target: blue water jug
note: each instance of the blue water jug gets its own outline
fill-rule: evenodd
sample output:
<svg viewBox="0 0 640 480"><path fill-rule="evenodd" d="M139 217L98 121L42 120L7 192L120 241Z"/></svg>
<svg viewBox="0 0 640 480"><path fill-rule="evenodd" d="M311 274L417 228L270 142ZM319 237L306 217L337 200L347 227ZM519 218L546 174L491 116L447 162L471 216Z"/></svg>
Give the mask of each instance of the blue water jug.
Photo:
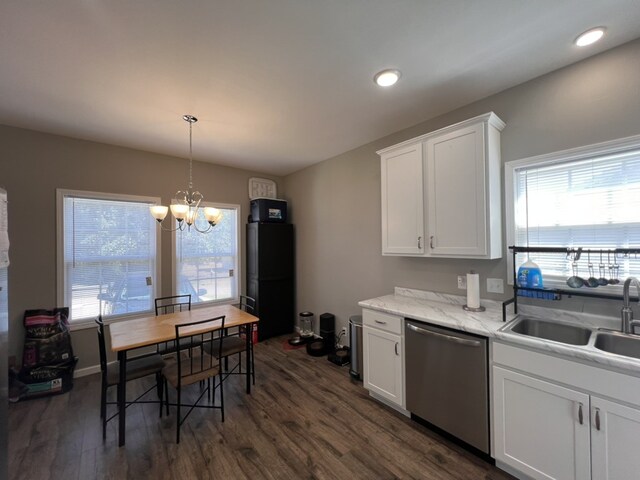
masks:
<svg viewBox="0 0 640 480"><path fill-rule="evenodd" d="M542 274L539 266L534 262L529 259L519 267L518 272L518 285L522 287L533 288L543 288L543 283Z"/></svg>

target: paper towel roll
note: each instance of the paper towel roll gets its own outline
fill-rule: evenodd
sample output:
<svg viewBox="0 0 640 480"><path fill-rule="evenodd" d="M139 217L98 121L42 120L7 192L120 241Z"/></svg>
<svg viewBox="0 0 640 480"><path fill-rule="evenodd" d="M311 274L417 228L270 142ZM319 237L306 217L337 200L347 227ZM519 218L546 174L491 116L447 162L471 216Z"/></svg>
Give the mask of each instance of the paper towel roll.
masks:
<svg viewBox="0 0 640 480"><path fill-rule="evenodd" d="M476 309L480 307L479 280L479 274L473 273L467 273L467 307Z"/></svg>

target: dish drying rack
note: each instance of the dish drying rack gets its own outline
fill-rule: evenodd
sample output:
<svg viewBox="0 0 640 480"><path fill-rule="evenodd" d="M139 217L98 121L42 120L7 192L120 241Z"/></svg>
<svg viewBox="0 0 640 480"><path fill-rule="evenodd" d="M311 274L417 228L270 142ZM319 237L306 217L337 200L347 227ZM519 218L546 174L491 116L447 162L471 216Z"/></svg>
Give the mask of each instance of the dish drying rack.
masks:
<svg viewBox="0 0 640 480"><path fill-rule="evenodd" d="M593 289L588 287L584 290L565 288L538 288L522 287L518 286L517 270L516 265L516 257L518 253L554 253L563 254L570 258L578 259L582 254L605 255L624 256L640 254L640 248L628 248L596 249L577 247L535 247L509 246L508 249L512 251L513 269L513 297L507 300L502 303L502 310L503 322L506 322L507 312L507 307L513 303L514 314L517 314L518 292L523 291L543 292L554 295L554 300L561 300L563 295L570 297L574 296L595 298L609 300L614 300L623 301L623 295L614 294L597 293ZM638 301L638 297L630 297L633 301Z"/></svg>

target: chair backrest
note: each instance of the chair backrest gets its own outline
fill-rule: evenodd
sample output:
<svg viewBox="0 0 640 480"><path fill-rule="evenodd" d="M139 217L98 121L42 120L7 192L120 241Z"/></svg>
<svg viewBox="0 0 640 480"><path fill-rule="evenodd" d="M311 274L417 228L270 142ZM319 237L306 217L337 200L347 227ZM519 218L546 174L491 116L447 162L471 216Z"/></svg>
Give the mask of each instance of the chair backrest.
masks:
<svg viewBox="0 0 640 480"><path fill-rule="evenodd" d="M176 353L178 369L178 387L182 384L185 377L191 377L192 380L184 383L193 383L208 377L207 372L211 371L215 368L219 368L219 359L222 358L222 346L224 337L223 333L225 325L225 317L224 315L209 319L177 325L175 327L176 338L175 341L177 346L187 338L191 340L190 344L202 344L194 349L200 350L200 355L187 354L187 350ZM197 334L190 333L195 329L199 330ZM207 350L212 353L209 355L203 354Z"/></svg>
<svg viewBox="0 0 640 480"><path fill-rule="evenodd" d="M242 295L239 296L240 299L239 308L240 309L249 313L253 314L255 311L255 306L256 302L254 298L248 296Z"/></svg>
<svg viewBox="0 0 640 480"><path fill-rule="evenodd" d="M163 314L191 310L191 294L187 294L183 295L180 295L155 298L155 316Z"/></svg>
<svg viewBox="0 0 640 480"><path fill-rule="evenodd" d="M99 348L100 363L100 367L102 372L106 371L107 362L105 340L105 336L104 325L101 314L95 320L98 328L97 329Z"/></svg>

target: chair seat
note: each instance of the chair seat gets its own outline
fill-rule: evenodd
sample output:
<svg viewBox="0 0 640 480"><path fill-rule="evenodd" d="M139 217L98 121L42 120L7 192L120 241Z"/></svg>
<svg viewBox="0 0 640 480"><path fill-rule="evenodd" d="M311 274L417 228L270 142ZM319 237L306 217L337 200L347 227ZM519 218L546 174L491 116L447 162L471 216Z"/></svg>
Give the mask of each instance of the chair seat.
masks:
<svg viewBox="0 0 640 480"><path fill-rule="evenodd" d="M187 337L179 340L180 350L186 350L191 348L200 346L203 342L199 339L196 339L191 337ZM160 355L164 355L176 352L175 341L171 341L165 342L158 345L158 352Z"/></svg>
<svg viewBox="0 0 640 480"><path fill-rule="evenodd" d="M175 356L170 357L165 360L166 365L162 371L163 375L174 388L177 388L180 374L182 374L180 381L182 386L195 383L217 375L220 370L218 361L207 354L197 350L191 358L187 352L181 352L181 371L179 373L177 360Z"/></svg>
<svg viewBox="0 0 640 480"><path fill-rule="evenodd" d="M126 380L129 381L147 376L152 374L161 372L165 365L165 362L159 354L154 354L146 356L128 359L126 364L127 376ZM107 375L106 373L107 383L110 386L119 384L119 361L115 361L107 364Z"/></svg>
<svg viewBox="0 0 640 480"><path fill-rule="evenodd" d="M226 357L235 354L246 351L246 340L236 336L229 336L224 338L222 346L222 357ZM220 340L218 339L211 342L207 342L203 347L206 353L217 357L219 349Z"/></svg>

